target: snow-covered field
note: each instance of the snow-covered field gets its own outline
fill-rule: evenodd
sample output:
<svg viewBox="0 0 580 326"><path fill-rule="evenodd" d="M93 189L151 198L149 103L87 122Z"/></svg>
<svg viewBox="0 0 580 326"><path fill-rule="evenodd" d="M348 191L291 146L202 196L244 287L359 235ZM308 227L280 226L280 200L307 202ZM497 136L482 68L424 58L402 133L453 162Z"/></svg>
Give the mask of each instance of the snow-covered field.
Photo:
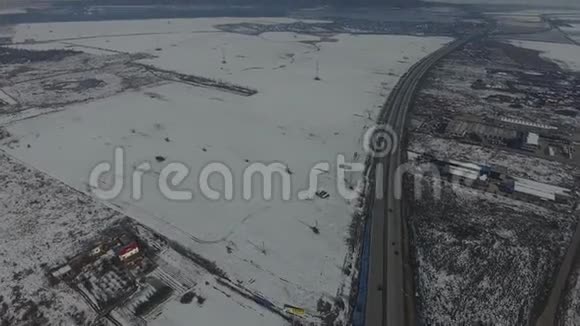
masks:
<svg viewBox="0 0 580 326"><path fill-rule="evenodd" d="M194 305L185 305L175 301L167 304L166 309L157 319L149 324L153 326L165 326L169 325L180 326L192 325L186 322L194 318L199 325L243 325L262 326L279 325L285 323L282 319L272 314L260 312L259 308L244 307L245 298L235 298L212 288L208 286L203 294L207 302L202 306Z"/></svg>
<svg viewBox="0 0 580 326"><path fill-rule="evenodd" d="M570 38L571 38L577 42L580 42L580 25L579 23L575 23L573 24L569 24L570 26L561 27L561 30L568 34ZM577 17L578 21L580 21L580 15L579 17Z"/></svg>
<svg viewBox="0 0 580 326"><path fill-rule="evenodd" d="M186 304L180 302L181 295L167 303L164 310L157 316L150 321L149 325L156 326L164 326L168 325L179 326L191 325L192 318L198 325L241 325L266 326L283 324L284 320L280 317L239 295L231 292L228 288L216 281L214 277L173 251L169 250L161 255L161 259L171 265L179 267L184 277L191 279L196 285L187 291L193 293L197 296L192 303Z"/></svg>
<svg viewBox="0 0 580 326"><path fill-rule="evenodd" d="M0 152L0 256L2 261L0 271L0 325L20 325L23 320L41 325L47 325L56 321L69 325L75 324L79 325L93 319L95 315L78 294L63 284L50 284L46 276L50 269L59 266L82 249L86 241L92 239L96 234L122 216L87 196L72 189L66 185L39 172Z"/></svg>
<svg viewBox="0 0 580 326"><path fill-rule="evenodd" d="M492 16L497 22L500 27L510 26L515 27L523 28L538 29L547 28L548 24L543 20L541 16L536 14L530 13L517 12L515 13L488 13L488 15Z"/></svg>
<svg viewBox="0 0 580 326"><path fill-rule="evenodd" d="M26 9L18 8L11 8L9 9L0 9L0 15L4 15L19 14L25 13L27 12Z"/></svg>
<svg viewBox="0 0 580 326"><path fill-rule="evenodd" d="M547 8L578 8L578 3L574 0L559 0L548 2L541 0L428 0L428 2L433 2L435 3L440 2L458 4L471 4L494 5L521 5L532 6L534 5L540 8L546 7ZM521 12L551 12L558 11L558 9L529 9Z"/></svg>
<svg viewBox="0 0 580 326"><path fill-rule="evenodd" d="M352 260L346 241L355 207L336 192L336 156L343 153L347 159L363 160L361 138L400 75L419 59L442 46L450 39L381 35L369 36L335 35L317 44L318 37L285 33L251 36L217 32L212 25L241 21L237 19L193 19L118 22L62 23L16 26L14 41L48 41L42 47L62 48L68 46L63 40L88 49L103 51L146 52L158 57L141 61L164 69L224 80L257 89L259 93L249 97L177 83L161 85L69 107L61 111L11 123L7 128L12 135L6 148L9 153L83 191L88 191L87 183L91 169L104 160L112 163L115 146L125 148L125 189L110 205L214 261L234 280L279 305L290 304L315 311L318 299L334 302L336 297L346 302L351 283L344 269ZM241 195L242 170L251 162L276 162L286 164L293 183L293 194L307 187L310 170L317 162L328 161L333 168L319 177L319 187L331 194L329 199L282 200L278 192L271 201L258 198L244 200ZM209 162L221 162L233 169L235 185L234 200L214 201L203 197L196 182L202 167ZM156 188L159 172L170 162L182 162L192 170L181 187L195 191L192 201L177 202L165 199ZM143 200L131 200L130 178L134 167L145 161L153 166L143 180ZM362 175L347 175L348 183L354 187ZM174 323L187 322L196 315L193 311ZM288 21L284 19L249 19L262 22ZM177 318L180 308L170 307L172 318ZM318 226L320 234L313 233L311 226ZM318 65L321 81L315 80ZM167 161L157 162L156 156L161 156Z"/></svg>
<svg viewBox="0 0 580 326"><path fill-rule="evenodd" d="M538 51L542 52L541 56L544 58L554 62L564 69L575 71L580 71L580 46L572 44L547 43L543 42L525 41L512 41L511 43L516 46Z"/></svg>
<svg viewBox="0 0 580 326"><path fill-rule="evenodd" d="M232 24L244 22L265 24L286 23L296 22L297 20L289 18L198 18L196 19L168 19L146 20L137 20L106 22L68 22L33 24L23 24L15 26L12 36L15 43L33 39L38 42L69 39L88 38L110 39L119 36L127 35L131 36L148 35L165 35L161 38L166 38L166 35L189 35L197 33L214 32L220 31L213 26L224 24ZM134 44L143 43L142 39L137 38L130 42ZM149 47L153 43L149 37Z"/></svg>

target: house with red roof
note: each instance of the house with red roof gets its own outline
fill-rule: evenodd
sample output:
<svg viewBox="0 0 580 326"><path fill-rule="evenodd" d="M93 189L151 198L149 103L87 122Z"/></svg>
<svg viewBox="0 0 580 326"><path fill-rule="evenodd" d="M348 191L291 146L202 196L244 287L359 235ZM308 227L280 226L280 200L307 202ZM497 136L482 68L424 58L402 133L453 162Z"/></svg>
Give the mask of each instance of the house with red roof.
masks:
<svg viewBox="0 0 580 326"><path fill-rule="evenodd" d="M123 247L118 251L118 257L119 257L121 261L126 261L138 254L139 254L140 250L138 243L134 241Z"/></svg>

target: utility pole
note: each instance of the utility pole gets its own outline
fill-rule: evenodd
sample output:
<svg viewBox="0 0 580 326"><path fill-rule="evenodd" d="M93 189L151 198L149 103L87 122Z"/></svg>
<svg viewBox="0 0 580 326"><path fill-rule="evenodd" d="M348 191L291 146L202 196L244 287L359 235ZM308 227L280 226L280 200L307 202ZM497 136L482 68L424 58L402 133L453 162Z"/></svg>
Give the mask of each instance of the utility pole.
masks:
<svg viewBox="0 0 580 326"><path fill-rule="evenodd" d="M222 56L222 64L227 64L226 57L226 53L224 49L225 48L220 48Z"/></svg>
<svg viewBox="0 0 580 326"><path fill-rule="evenodd" d="M320 75L319 61L317 58L316 63L316 75L314 79L317 81L320 81L321 80Z"/></svg>

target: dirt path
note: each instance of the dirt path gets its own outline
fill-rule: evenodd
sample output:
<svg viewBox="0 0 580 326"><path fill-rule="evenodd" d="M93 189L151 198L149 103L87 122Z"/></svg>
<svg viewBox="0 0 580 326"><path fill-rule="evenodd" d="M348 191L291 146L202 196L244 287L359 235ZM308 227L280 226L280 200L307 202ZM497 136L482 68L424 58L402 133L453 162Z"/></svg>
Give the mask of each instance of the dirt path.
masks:
<svg viewBox="0 0 580 326"><path fill-rule="evenodd" d="M577 255L578 249L580 246L580 222L576 225L576 229L565 257L558 273L557 277L554 281L549 298L545 305L542 313L537 320L535 324L537 326L551 326L555 323L559 305L561 299L567 283L569 276L574 265L574 260Z"/></svg>

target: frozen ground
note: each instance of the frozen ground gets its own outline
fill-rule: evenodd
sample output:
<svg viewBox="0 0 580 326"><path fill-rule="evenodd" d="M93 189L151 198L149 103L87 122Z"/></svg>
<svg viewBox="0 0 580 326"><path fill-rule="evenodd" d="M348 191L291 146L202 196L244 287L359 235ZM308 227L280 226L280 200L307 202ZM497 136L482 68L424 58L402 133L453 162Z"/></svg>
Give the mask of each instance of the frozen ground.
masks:
<svg viewBox="0 0 580 326"><path fill-rule="evenodd" d="M441 159L452 159L464 162L471 162L486 165L495 165L506 167L509 175L530 179L539 182L565 187L572 187L574 183L574 176L575 168L561 163L491 148L466 144L425 134L413 133L410 138L409 143L409 150L419 153L426 153Z"/></svg>
<svg viewBox="0 0 580 326"><path fill-rule="evenodd" d="M557 321L557 326L576 326L580 325L580 257L577 255L566 285L566 292L564 293L560 303L559 317ZM576 214L578 214L580 210L576 209Z"/></svg>
<svg viewBox="0 0 580 326"><path fill-rule="evenodd" d="M539 0L428 0L428 2L438 2L458 4L470 4L493 5L521 5L532 6L534 5L540 8L559 8L557 9L539 9L529 10L529 12L538 12L536 11L552 12L562 10L561 8L578 8L578 3L574 0L558 0L550 2Z"/></svg>
<svg viewBox="0 0 580 326"><path fill-rule="evenodd" d="M78 103L111 96L129 89L135 89L145 85L160 84L163 80L150 74L142 67L131 64L144 55L133 56L126 54L93 55L75 51L45 51L41 52L17 49L3 48L0 60L0 72L4 77L0 84L0 98L6 105L0 106L0 113L18 113L22 116L49 112L72 103ZM3 116L0 120L7 121L18 117L11 114Z"/></svg>
<svg viewBox="0 0 580 326"><path fill-rule="evenodd" d="M527 41L512 41L511 43L519 47L540 51L542 57L554 62L558 64L561 68L574 71L580 71L580 46L572 44L565 44L551 43Z"/></svg>
<svg viewBox="0 0 580 326"><path fill-rule="evenodd" d="M217 263L235 281L281 306L288 304L315 311L319 298L330 302L347 301L350 288L349 276L352 259L346 241L354 209L351 202L341 198L336 189L336 156L344 153L347 159L363 160L361 137L397 80L413 63L446 43L450 39L397 36L367 36L337 35L319 40L287 33L252 36L215 32L213 24L240 21L236 19L196 19L167 21L42 24L15 27L15 41L32 39L48 41L41 46L60 48L67 46L62 40L89 49L103 51L146 52L157 57L141 61L164 69L221 79L258 89L258 94L248 97L177 83L142 89L87 103L68 107L63 111L11 123L7 128L13 136L3 142L11 154L42 170L47 171L81 191L88 191L87 182L91 169L100 162L113 160L114 147L121 146L125 149L126 187L122 194L109 204ZM283 201L278 192L270 202L259 198L243 200L240 192L243 168L250 163L275 161L286 164L293 183L293 200ZM205 163L224 162L233 170L235 179L234 201L212 201L201 195L195 180ZM182 162L193 170L182 186L195 191L193 201L177 202L164 199L156 188L159 172L169 162ZM306 188L309 170L320 161L330 161L332 170L319 176L319 186L330 193L329 199L296 200L296 192ZM142 201L131 201L129 179L135 166L145 161L152 163L152 171L145 175ZM361 176L347 174L349 184L355 187ZM311 226L318 226L320 234L313 233ZM156 162L156 156L162 156L166 162ZM321 80L315 81L317 65Z"/></svg>
<svg viewBox="0 0 580 326"><path fill-rule="evenodd" d="M580 24L577 22L580 22L580 18L573 24L567 24L570 26L565 26L560 28L563 32L567 34L569 38L573 40L575 43L580 44Z"/></svg>
<svg viewBox="0 0 580 326"><path fill-rule="evenodd" d="M186 304L181 302L182 293L166 304L165 309L157 316L152 316L149 325L156 326L191 326L192 317L198 325L245 325L260 326L281 325L285 323L281 317L250 301L236 293L232 293L225 285L218 283L214 277L177 254L173 250L168 250L160 256L161 260L173 266L178 266L184 278L192 280L195 285L185 291L196 294L193 302Z"/></svg>
<svg viewBox="0 0 580 326"><path fill-rule="evenodd" d="M572 272L569 280L567 284L568 289L569 293L563 298L562 302L564 310L560 311L561 315L559 316L558 323L559 326L575 326L580 325L580 267L576 264L575 268Z"/></svg>
<svg viewBox="0 0 580 326"><path fill-rule="evenodd" d="M189 326L192 317L194 316L196 322L200 325L244 325L261 326L280 325L284 323L282 319L271 314L261 315L260 311L250 308L244 306L245 299L231 297L228 293L224 293L209 287L202 293L208 302L201 307L195 303L191 305L184 305L175 300L167 305L164 313L149 325L156 326Z"/></svg>
<svg viewBox="0 0 580 326"><path fill-rule="evenodd" d="M540 206L516 201L468 188L452 186L444 182L441 200L437 200L429 195L413 202L410 214L412 239L416 246L416 259L418 302L420 314L418 318L420 324L433 325L479 324L492 325L527 325L537 314L551 280L568 246L576 221L573 215L551 211Z"/></svg>
<svg viewBox="0 0 580 326"><path fill-rule="evenodd" d="M541 121L546 124L557 126L564 132L573 133L580 124L580 118L564 114L563 109L572 109L576 107L575 90L576 76L572 73L558 72L559 68L558 64L542 59L538 51L519 48L503 42L491 41L470 45L447 58L437 68L436 73L429 75L427 79L428 86L421 90L418 97L418 105L414 113L426 117L429 121L440 119L445 115L452 119L460 115L470 115L485 119L497 119L502 118L523 119L530 122ZM535 98L539 94L556 94L553 85L569 85L556 87L561 94L552 96L546 105L535 105L527 100ZM552 82L548 83L528 79L535 74L542 74ZM472 87L477 80L481 80L486 85L485 89L476 89ZM500 101L490 100L495 96L509 96L508 100ZM520 102L524 104L522 108L511 106L512 102ZM498 70L507 71L511 73L499 73Z"/></svg>
<svg viewBox="0 0 580 326"><path fill-rule="evenodd" d="M27 13L26 9L16 8L12 8L10 9L0 9L0 15L17 14Z"/></svg>
<svg viewBox="0 0 580 326"><path fill-rule="evenodd" d="M98 232L121 217L119 213L106 207L89 197L46 175L28 167L1 152L0 157L0 258L0 325L47 325L56 321L68 324L82 324L95 317L91 310L76 293L63 284L49 284L45 275L53 268L58 266L82 250L85 241L89 240Z"/></svg>
<svg viewBox="0 0 580 326"><path fill-rule="evenodd" d="M116 36L129 35L136 36L145 34L148 35L161 35L186 34L212 32L220 31L215 27L215 25L245 22L265 24L284 23L291 23L299 20L287 18L199 18L195 19L170 19L148 20L137 20L106 22L75 22L53 23L31 24L23 24L15 26L11 35L13 42L18 43L28 40L33 40L36 42L45 42L53 40L57 40L85 38L102 38L106 36L113 38ZM135 39L134 43L140 43L140 39Z"/></svg>
<svg viewBox="0 0 580 326"><path fill-rule="evenodd" d="M528 202L494 194L495 190L481 184L460 187L457 182L453 185L445 183L442 197L423 196L410 201L410 223L415 259L419 324L432 325L480 324L485 325L524 325L533 324L541 311L570 242L578 217L567 207L532 199ZM576 132L578 120L558 114L560 108L576 106L575 84L576 74L558 68L566 61L566 69L576 62L573 55L565 56L565 45L512 41L513 45L492 41L470 45L450 56L431 74L427 90L421 92L414 117L423 124L409 138L409 149L417 153L425 153L444 160L448 159L507 168L506 175L574 189L577 184L577 167L562 163L549 161L520 152L512 152L488 143L485 147L466 144L476 142L451 135L447 132L448 122L454 119L485 121L491 124L505 116L554 126L571 135ZM513 98L502 101L489 101L494 94L528 97L538 94L546 97L546 103L539 105L511 105ZM540 58L538 50L547 51L552 48L560 56L557 64ZM569 317L574 319L577 299L571 298ZM526 76L542 76L542 80L535 80ZM554 53L544 53L554 61ZM555 87L551 85L568 85L573 87ZM515 47L522 45L534 51ZM451 140L437 137L455 137Z"/></svg>
<svg viewBox="0 0 580 326"><path fill-rule="evenodd" d="M538 30L545 29L549 27L548 23L544 21L540 15L534 14L528 14L520 12L521 13L493 13L487 14L497 21L498 29L502 30L504 29L512 33L522 32L526 32L526 30Z"/></svg>

